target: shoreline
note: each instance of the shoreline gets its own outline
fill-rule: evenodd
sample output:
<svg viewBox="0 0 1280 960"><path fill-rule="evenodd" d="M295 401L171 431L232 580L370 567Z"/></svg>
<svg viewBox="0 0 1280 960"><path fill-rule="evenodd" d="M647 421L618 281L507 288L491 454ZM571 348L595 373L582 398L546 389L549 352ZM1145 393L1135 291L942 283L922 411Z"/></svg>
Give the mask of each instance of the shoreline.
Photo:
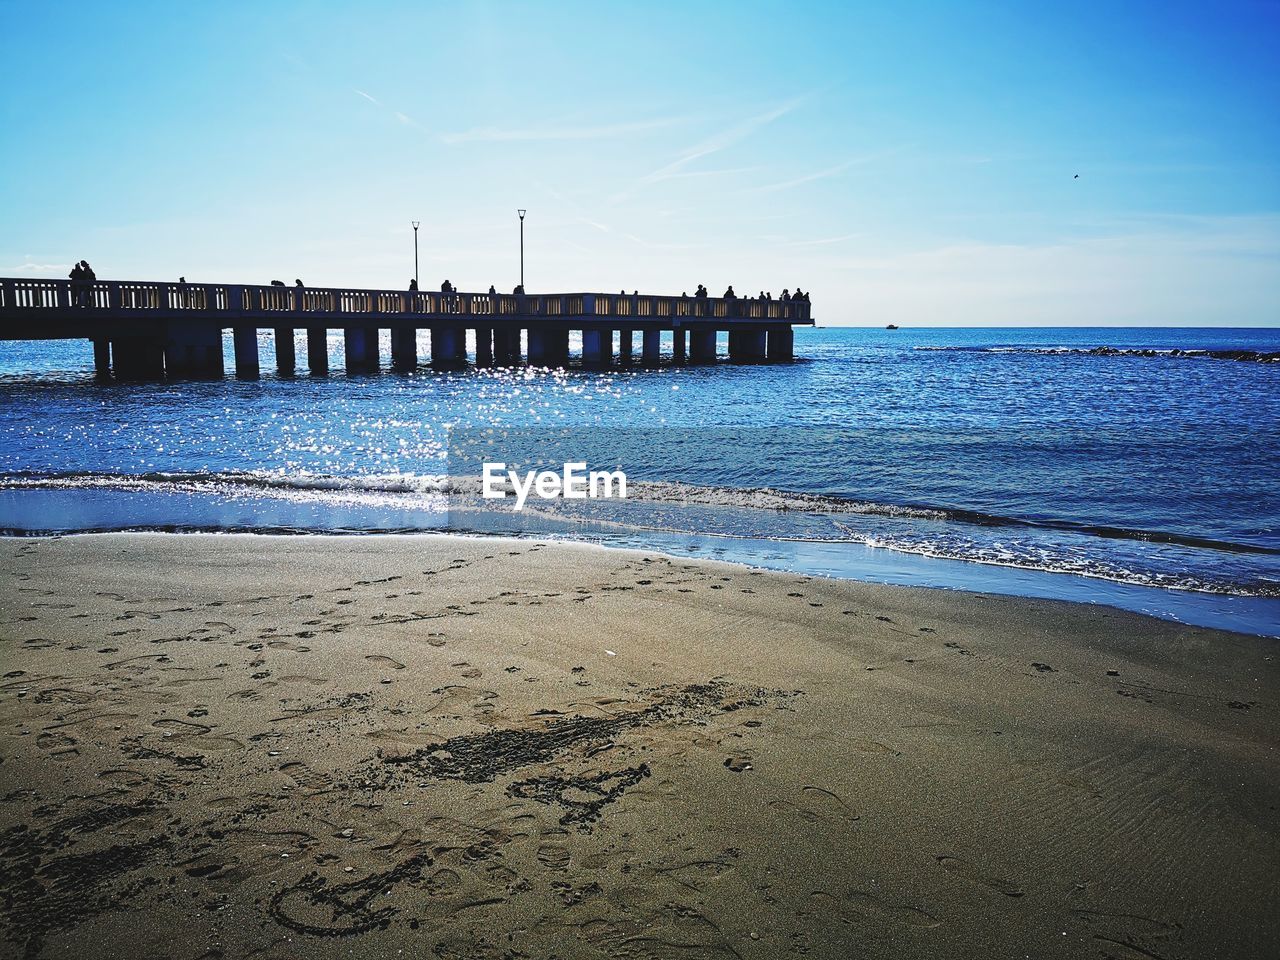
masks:
<svg viewBox="0 0 1280 960"><path fill-rule="evenodd" d="M1276 882L1280 656L1267 638L1190 627L1105 607L794 575L588 544L446 534L318 539L253 535L104 534L0 541L3 670L0 703L6 793L0 806L0 858L6 870L2 932L12 948L36 956L267 954L453 956L937 956L1269 956L1280 941L1280 921L1268 907Z"/></svg>
<svg viewBox="0 0 1280 960"><path fill-rule="evenodd" d="M842 541L753 539L718 534L685 535L690 546L704 540L717 546L705 551L695 545L686 553L675 552L682 543L672 536L664 547L635 542L608 543L537 533L521 536L473 531L311 529L274 527L252 530L174 527L160 529L86 530L67 532L32 532L0 529L0 541L35 541L97 536L230 537L404 538L435 537L551 544L613 551L650 553L678 560L721 563L763 571L914 590L941 590L964 594L1018 598L1034 602L1063 603L1126 612L1167 623L1280 640L1280 599L1128 583L1082 573L1042 570L991 561L965 560ZM832 563L823 569L820 559L790 564L770 564L767 553L786 547L799 554L803 549L818 557L832 551L867 555L867 559L837 571ZM1276 606L1276 619L1269 619L1265 610L1251 615L1230 608L1233 603ZM725 542L740 546L731 556L710 556ZM1086 599L1076 595L1083 589L1097 590L1099 599ZM920 583L923 569L935 572L934 582ZM1165 603L1162 609L1151 609L1157 598ZM757 548L753 551L740 548L745 544Z"/></svg>

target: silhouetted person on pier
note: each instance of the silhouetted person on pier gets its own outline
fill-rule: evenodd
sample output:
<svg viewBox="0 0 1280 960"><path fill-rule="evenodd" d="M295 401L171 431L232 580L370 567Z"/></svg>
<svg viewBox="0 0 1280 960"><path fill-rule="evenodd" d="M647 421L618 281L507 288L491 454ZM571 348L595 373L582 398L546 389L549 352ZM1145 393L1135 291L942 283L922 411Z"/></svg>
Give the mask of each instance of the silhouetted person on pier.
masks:
<svg viewBox="0 0 1280 960"><path fill-rule="evenodd" d="M513 295L524 296L525 294L525 290L522 284L517 284L513 290Z"/></svg>
<svg viewBox="0 0 1280 960"><path fill-rule="evenodd" d="M96 279L96 275L86 260L82 260L79 264L81 272L80 306L89 308L92 304L92 291L93 285Z"/></svg>
<svg viewBox="0 0 1280 960"><path fill-rule="evenodd" d="M784 302L788 302L792 299L788 289L784 288L781 295L780 300Z"/></svg>
<svg viewBox="0 0 1280 960"><path fill-rule="evenodd" d="M416 292L419 288L418 286L418 282L416 278L411 278L409 282L408 290Z"/></svg>
<svg viewBox="0 0 1280 960"><path fill-rule="evenodd" d="M488 292L490 296L496 296L496 290L495 286L491 284Z"/></svg>
<svg viewBox="0 0 1280 960"><path fill-rule="evenodd" d="M270 285L274 287L284 287L287 285L283 281L277 280L272 280Z"/></svg>
<svg viewBox="0 0 1280 960"><path fill-rule="evenodd" d="M186 308L190 307L190 293L185 276L180 276L178 283L179 300L181 307Z"/></svg>
<svg viewBox="0 0 1280 960"><path fill-rule="evenodd" d="M736 299L736 295L733 289L732 284L727 289L723 296L724 299Z"/></svg>
<svg viewBox="0 0 1280 960"><path fill-rule="evenodd" d="M71 302L73 306L78 307L83 306L84 274L80 263L76 262L69 273Z"/></svg>
<svg viewBox="0 0 1280 960"><path fill-rule="evenodd" d="M801 290L797 287L792 295L792 300L797 301L803 300L803 295Z"/></svg>
<svg viewBox="0 0 1280 960"><path fill-rule="evenodd" d="M695 292L695 298L704 299L709 296L708 292L703 284L699 284Z"/></svg>
<svg viewBox="0 0 1280 960"><path fill-rule="evenodd" d="M446 280L442 283L441 290L444 293L454 293L454 288L450 281Z"/></svg>
<svg viewBox="0 0 1280 960"><path fill-rule="evenodd" d="M299 279L295 279L295 287L299 287L300 288L304 286L303 282Z"/></svg>

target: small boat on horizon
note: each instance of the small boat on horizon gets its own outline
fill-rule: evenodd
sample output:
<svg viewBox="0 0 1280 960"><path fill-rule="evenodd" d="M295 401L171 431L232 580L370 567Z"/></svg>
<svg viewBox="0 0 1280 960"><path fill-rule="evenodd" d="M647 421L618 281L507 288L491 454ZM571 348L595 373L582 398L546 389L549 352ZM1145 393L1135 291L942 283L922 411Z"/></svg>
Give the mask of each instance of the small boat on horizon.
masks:
<svg viewBox="0 0 1280 960"><path fill-rule="evenodd" d="M891 323L886 326L886 330L897 330L900 328L895 324Z"/></svg>

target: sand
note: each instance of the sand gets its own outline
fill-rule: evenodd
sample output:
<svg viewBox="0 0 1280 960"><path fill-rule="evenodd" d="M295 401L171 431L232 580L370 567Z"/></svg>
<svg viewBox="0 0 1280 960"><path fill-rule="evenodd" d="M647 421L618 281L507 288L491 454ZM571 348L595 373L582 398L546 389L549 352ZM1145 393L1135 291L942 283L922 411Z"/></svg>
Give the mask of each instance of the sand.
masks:
<svg viewBox="0 0 1280 960"><path fill-rule="evenodd" d="M1111 957L1133 959L1280 957L1280 734L1276 642L1166 623L1101 607L831 581L589 547L441 537L301 537L110 535L0 542L1 954L34 957Z"/></svg>

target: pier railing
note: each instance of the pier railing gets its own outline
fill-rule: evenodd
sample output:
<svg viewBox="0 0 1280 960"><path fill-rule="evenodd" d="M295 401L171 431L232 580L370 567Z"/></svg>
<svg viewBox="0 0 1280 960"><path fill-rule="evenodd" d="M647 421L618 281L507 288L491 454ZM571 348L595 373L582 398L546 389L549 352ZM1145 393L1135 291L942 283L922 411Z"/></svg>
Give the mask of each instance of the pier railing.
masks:
<svg viewBox="0 0 1280 960"><path fill-rule="evenodd" d="M41 310L58 311L85 310L88 315L171 315L189 313L215 317L307 322L331 319L399 319L416 315L431 318L551 319L579 320L596 318L620 323L696 323L709 320L811 323L810 303L799 300L764 300L756 298L704 298L620 293L520 294L366 290L359 289L120 281L98 281L85 288L72 289L71 280L0 278L0 316Z"/></svg>

